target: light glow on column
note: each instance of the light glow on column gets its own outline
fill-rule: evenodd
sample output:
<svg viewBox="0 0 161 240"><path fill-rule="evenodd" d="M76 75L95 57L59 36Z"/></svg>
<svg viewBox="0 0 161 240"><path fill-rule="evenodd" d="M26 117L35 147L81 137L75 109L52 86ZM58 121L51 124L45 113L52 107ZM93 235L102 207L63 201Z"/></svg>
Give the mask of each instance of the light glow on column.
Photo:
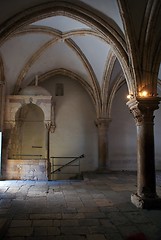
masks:
<svg viewBox="0 0 161 240"><path fill-rule="evenodd" d="M145 91L140 92L139 96L140 95L142 97L147 97L148 96L148 92L144 90Z"/></svg>

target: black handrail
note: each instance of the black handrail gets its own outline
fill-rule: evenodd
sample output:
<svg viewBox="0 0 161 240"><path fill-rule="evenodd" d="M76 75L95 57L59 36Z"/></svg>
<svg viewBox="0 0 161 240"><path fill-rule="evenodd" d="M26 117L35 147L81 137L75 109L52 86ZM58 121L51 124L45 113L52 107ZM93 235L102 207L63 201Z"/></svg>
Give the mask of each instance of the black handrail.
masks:
<svg viewBox="0 0 161 240"><path fill-rule="evenodd" d="M61 171L61 169L69 165L77 160L81 158L84 158L84 154L83 154L79 156L74 158L74 159L60 167L50 173L52 174L58 171ZM53 158L72 158L70 157L50 157Z"/></svg>

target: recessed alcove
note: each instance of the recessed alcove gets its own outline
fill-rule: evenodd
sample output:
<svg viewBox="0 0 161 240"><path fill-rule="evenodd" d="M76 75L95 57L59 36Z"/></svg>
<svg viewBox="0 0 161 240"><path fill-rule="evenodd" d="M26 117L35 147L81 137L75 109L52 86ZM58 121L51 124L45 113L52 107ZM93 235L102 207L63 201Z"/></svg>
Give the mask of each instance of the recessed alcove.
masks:
<svg viewBox="0 0 161 240"><path fill-rule="evenodd" d="M48 130L47 128L51 123L51 97L47 90L41 90L44 88L37 86L32 86L27 89L20 92L20 95L13 95L7 97L7 110L5 118L5 124L6 128L10 129L9 143L8 146L6 164L4 174L7 179L19 179L42 180L47 180L48 176L48 169L47 148L48 150L47 141L47 134Z"/></svg>

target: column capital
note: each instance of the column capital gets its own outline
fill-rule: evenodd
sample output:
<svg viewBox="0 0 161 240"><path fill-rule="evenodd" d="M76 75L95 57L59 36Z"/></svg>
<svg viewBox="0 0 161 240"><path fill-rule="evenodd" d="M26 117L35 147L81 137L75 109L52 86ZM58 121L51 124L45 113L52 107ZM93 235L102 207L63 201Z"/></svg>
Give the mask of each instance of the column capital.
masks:
<svg viewBox="0 0 161 240"><path fill-rule="evenodd" d="M126 103L134 117L135 121L137 125L142 125L143 122L153 122L154 115L153 117L153 115L154 111L158 109L161 98L157 97L147 97L145 98L137 97L133 99L132 99Z"/></svg>
<svg viewBox="0 0 161 240"><path fill-rule="evenodd" d="M97 120L95 122L96 126L99 127L108 127L110 122L111 122L111 119L109 118L97 118Z"/></svg>
<svg viewBox="0 0 161 240"><path fill-rule="evenodd" d="M46 128L49 132L54 133L55 131L56 126L54 124L53 125L51 121L45 121L45 126Z"/></svg>

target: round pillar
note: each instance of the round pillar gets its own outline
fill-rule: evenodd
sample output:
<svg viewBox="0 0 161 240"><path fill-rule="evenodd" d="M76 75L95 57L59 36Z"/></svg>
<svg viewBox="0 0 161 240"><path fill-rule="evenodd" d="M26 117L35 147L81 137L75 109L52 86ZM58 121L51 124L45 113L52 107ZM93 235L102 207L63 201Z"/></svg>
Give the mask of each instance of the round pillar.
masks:
<svg viewBox="0 0 161 240"><path fill-rule="evenodd" d="M108 130L110 119L104 118L98 118L96 124L98 128L98 169L99 171L103 171L107 170L108 162Z"/></svg>
<svg viewBox="0 0 161 240"><path fill-rule="evenodd" d="M4 82L0 81L0 131L4 130L3 129L4 116L4 112L5 98L5 86Z"/></svg>
<svg viewBox="0 0 161 240"><path fill-rule="evenodd" d="M51 169L50 154L50 133L54 133L56 126L54 124L53 125L51 121L50 121L46 123L45 124L47 131L47 176L48 180L51 180Z"/></svg>
<svg viewBox="0 0 161 240"><path fill-rule="evenodd" d="M3 129L4 116L4 112L5 96L5 86L3 81L0 81L0 130L2 133ZM0 177L2 174L2 153L0 153ZM1 139L0 139L1 142L3 140ZM2 135L0 136L1 138L2 136Z"/></svg>
<svg viewBox="0 0 161 240"><path fill-rule="evenodd" d="M141 208L157 208L161 206L161 202L156 193L156 187L155 164L154 141L154 118L153 114L155 110L159 108L158 106L159 104L160 98L154 97L150 97L146 98L139 98L130 100L127 104L134 117L136 123L137 133L137 192L131 196L132 203Z"/></svg>

